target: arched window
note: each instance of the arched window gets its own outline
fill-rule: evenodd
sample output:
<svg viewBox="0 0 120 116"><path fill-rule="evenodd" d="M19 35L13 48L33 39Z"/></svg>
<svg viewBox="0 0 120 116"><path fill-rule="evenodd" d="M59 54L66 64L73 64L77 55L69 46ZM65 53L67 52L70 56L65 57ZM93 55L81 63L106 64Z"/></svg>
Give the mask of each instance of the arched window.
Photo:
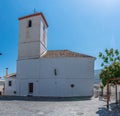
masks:
<svg viewBox="0 0 120 116"><path fill-rule="evenodd" d="M32 21L30 19L28 22L28 27L32 27Z"/></svg>

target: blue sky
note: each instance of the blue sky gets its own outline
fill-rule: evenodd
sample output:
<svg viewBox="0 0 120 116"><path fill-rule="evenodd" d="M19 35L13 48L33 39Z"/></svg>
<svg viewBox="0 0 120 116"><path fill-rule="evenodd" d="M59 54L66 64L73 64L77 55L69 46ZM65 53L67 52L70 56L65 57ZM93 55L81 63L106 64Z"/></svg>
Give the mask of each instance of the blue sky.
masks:
<svg viewBox="0 0 120 116"><path fill-rule="evenodd" d="M5 68L8 67L9 69L9 73L16 72L16 63L18 52L19 27L19 23L18 18L27 15L32 14L34 10L34 8L39 12L43 12L49 25L48 32L48 48L49 50L64 49L68 49L73 51L90 55L95 56L97 59L95 63L95 69L101 69L100 65L101 61L98 57L99 52L101 51L103 52L105 48L110 48L119 49L120 51L120 4L119 0L1 0L0 3L0 9L1 13L0 18L0 52L4 55L0 56L0 76L6 75L5 74Z"/></svg>

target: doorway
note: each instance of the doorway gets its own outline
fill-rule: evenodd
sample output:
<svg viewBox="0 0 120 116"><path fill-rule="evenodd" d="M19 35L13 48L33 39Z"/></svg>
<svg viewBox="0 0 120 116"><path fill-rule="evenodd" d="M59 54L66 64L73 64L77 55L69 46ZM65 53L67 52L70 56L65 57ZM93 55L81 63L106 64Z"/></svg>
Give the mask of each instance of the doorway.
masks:
<svg viewBox="0 0 120 116"><path fill-rule="evenodd" d="M28 90L29 94L33 94L33 91L34 87L33 83L28 83Z"/></svg>

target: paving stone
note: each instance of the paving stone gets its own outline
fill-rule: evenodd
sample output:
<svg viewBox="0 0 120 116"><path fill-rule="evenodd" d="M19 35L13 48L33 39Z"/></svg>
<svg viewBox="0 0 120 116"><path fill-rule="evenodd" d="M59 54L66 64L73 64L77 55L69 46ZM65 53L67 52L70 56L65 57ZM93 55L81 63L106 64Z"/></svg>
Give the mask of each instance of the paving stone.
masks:
<svg viewBox="0 0 120 116"><path fill-rule="evenodd" d="M59 98L54 100L52 97L52 101L50 98L43 99L43 98L39 100L40 99L35 100L29 99L29 101L26 97L26 99L12 99L8 98L10 99L0 99L0 116L120 116L120 107L118 104L117 106L113 103L111 101L110 106L110 110L107 110L106 106L106 102L105 101L101 101L97 98L87 99L71 99L71 100L61 98L63 99L60 100Z"/></svg>

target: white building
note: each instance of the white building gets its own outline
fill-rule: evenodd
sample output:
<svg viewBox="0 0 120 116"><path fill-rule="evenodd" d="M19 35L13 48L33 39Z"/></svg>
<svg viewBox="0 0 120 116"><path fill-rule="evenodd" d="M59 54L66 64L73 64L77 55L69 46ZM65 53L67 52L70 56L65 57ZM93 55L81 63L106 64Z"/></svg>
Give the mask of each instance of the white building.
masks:
<svg viewBox="0 0 120 116"><path fill-rule="evenodd" d="M13 74L11 74L7 76L5 76L5 90L4 95L8 95L8 96L12 95L16 95L17 94L16 91L16 85L17 87L16 83L17 85L16 81L17 83L16 78L17 80L16 75L14 72Z"/></svg>
<svg viewBox="0 0 120 116"><path fill-rule="evenodd" d="M0 96L4 94L5 82L5 80L1 78L0 79Z"/></svg>
<svg viewBox="0 0 120 116"><path fill-rule="evenodd" d="M49 96L60 97L81 96L91 96L92 94L94 79L94 63L95 59L94 57L83 54L78 53L67 50L47 50L47 32L48 24L43 14L41 13L36 13L34 14L19 18L20 24L20 29L19 46L18 55L17 66L17 70L16 77L9 77L11 78L15 78L12 80L15 80L12 85L11 88L11 94L10 91L8 92L9 87L6 87L5 92L6 95L14 95L25 96L29 95L36 96Z"/></svg>

